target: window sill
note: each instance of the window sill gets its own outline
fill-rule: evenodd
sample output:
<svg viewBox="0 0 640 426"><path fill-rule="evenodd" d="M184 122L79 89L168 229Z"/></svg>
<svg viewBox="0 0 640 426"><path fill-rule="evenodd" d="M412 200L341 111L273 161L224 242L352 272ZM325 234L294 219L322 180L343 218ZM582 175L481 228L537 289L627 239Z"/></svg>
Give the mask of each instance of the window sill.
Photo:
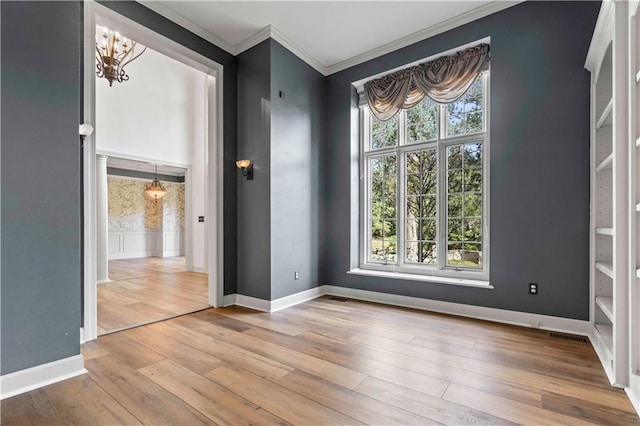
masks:
<svg viewBox="0 0 640 426"><path fill-rule="evenodd" d="M429 282L441 284L454 285L488 289L494 289L494 288L489 281L469 279L456 278L436 276L384 271L368 270L357 268L347 271L347 274L394 279L408 280L424 282Z"/></svg>

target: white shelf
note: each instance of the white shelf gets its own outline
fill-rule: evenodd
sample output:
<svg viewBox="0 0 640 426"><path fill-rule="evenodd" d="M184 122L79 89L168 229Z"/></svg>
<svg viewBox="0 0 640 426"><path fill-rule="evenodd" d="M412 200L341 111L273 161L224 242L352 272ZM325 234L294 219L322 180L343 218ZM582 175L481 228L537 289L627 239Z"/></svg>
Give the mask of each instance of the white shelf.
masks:
<svg viewBox="0 0 640 426"><path fill-rule="evenodd" d="M598 164L595 170L597 172L599 172L606 169L611 169L611 168L613 164L613 153L611 153L603 160Z"/></svg>
<svg viewBox="0 0 640 426"><path fill-rule="evenodd" d="M613 301L612 297L598 296L597 295L596 299L596 304L611 322L614 322L613 307Z"/></svg>
<svg viewBox="0 0 640 426"><path fill-rule="evenodd" d="M613 265L612 263L602 262L596 262L596 268L604 274L611 278L613 278Z"/></svg>
<svg viewBox="0 0 640 426"><path fill-rule="evenodd" d="M595 328L597 332L601 337L604 341L609 351L612 352L613 344L613 329L612 325L600 324L595 324Z"/></svg>
<svg viewBox="0 0 640 426"><path fill-rule="evenodd" d="M614 231L613 228L606 228L602 227L604 228L596 228L596 234L602 235L613 236Z"/></svg>
<svg viewBox="0 0 640 426"><path fill-rule="evenodd" d="M636 146L636 147L640 147L640 137L638 138L637 138L635 142Z"/></svg>
<svg viewBox="0 0 640 426"><path fill-rule="evenodd" d="M596 129L599 129L605 126L611 125L612 121L612 119L613 113L612 115L613 107L613 98L611 98L607 104L602 114L599 118L596 123Z"/></svg>
<svg viewBox="0 0 640 426"><path fill-rule="evenodd" d="M640 212L640 203L638 203L637 205L636 203L635 210L638 212Z"/></svg>

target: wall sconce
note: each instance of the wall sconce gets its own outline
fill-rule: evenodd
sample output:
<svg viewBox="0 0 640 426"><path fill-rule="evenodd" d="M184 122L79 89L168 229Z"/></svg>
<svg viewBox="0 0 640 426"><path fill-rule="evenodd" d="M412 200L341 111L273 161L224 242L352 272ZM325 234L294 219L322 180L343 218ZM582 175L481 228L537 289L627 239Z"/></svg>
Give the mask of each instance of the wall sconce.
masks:
<svg viewBox="0 0 640 426"><path fill-rule="evenodd" d="M86 138L86 137L91 135L92 134L94 129L92 125L84 123L79 125L79 134L82 138Z"/></svg>
<svg viewBox="0 0 640 426"><path fill-rule="evenodd" d="M247 180L252 180L253 178L253 165L250 160L240 160L236 161L236 167L242 171L242 175L246 177Z"/></svg>

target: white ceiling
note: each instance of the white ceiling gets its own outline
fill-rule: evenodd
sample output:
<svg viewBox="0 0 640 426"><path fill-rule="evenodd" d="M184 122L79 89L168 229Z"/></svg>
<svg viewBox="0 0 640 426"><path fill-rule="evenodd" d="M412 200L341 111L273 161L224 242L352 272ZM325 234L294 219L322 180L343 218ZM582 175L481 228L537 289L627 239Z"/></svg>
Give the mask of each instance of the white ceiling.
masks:
<svg viewBox="0 0 640 426"><path fill-rule="evenodd" d="M518 1L459 1L455 0L439 1L194 1L184 0L162 1L139 1L143 4L233 54L238 54L270 36L284 44L317 69L325 74L329 74L399 48L518 3Z"/></svg>

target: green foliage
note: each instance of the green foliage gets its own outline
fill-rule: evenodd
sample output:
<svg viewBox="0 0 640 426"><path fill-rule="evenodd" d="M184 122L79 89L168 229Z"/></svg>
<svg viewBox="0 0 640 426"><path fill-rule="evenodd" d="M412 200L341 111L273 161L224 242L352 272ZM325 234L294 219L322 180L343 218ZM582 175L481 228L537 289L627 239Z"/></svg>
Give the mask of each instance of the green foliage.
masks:
<svg viewBox="0 0 640 426"><path fill-rule="evenodd" d="M378 120L372 113L371 116L371 122L370 137L371 149L376 149L393 146L397 145L399 121L397 115L389 120L383 121Z"/></svg>
<svg viewBox="0 0 640 426"><path fill-rule="evenodd" d="M478 132L483 131L483 117L484 103L483 92L484 92L482 76L479 76L464 95L456 101L447 105L446 110L446 133L448 137Z"/></svg>
<svg viewBox="0 0 640 426"><path fill-rule="evenodd" d="M438 125L438 105L427 97L417 105L407 111L406 118L407 143L419 143L437 139Z"/></svg>

